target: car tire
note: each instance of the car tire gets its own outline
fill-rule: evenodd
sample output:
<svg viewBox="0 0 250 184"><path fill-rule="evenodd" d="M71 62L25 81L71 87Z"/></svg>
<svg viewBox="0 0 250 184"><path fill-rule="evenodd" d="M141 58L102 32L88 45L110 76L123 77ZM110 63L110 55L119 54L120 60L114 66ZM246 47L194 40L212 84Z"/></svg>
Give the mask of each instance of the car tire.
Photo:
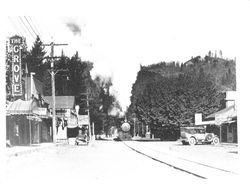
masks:
<svg viewBox="0 0 250 184"><path fill-rule="evenodd" d="M184 145L185 145L189 144L185 141L182 141L183 146Z"/></svg>
<svg viewBox="0 0 250 184"><path fill-rule="evenodd" d="M196 139L193 137L192 136L189 140L189 144L192 146L194 146L196 143Z"/></svg>
<svg viewBox="0 0 250 184"><path fill-rule="evenodd" d="M213 135L211 134L207 134L205 140L209 142L211 142L213 139Z"/></svg>
<svg viewBox="0 0 250 184"><path fill-rule="evenodd" d="M218 145L220 142L218 137L214 137L213 142L214 145Z"/></svg>

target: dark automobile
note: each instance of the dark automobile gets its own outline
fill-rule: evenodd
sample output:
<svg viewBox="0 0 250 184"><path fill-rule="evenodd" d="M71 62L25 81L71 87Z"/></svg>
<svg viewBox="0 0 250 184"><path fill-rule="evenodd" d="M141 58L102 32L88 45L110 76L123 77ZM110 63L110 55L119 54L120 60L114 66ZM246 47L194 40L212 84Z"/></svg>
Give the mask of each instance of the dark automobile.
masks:
<svg viewBox="0 0 250 184"><path fill-rule="evenodd" d="M79 133L75 140L75 144L77 145L82 144L84 144L88 145L89 141L89 137L87 133L87 130L85 130L83 134L82 130L79 130Z"/></svg>

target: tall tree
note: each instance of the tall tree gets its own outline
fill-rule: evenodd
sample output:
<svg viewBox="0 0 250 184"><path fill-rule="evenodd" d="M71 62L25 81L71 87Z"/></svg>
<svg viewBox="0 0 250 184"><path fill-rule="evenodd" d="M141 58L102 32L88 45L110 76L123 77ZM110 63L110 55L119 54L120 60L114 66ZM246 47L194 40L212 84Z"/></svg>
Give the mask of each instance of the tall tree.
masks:
<svg viewBox="0 0 250 184"><path fill-rule="evenodd" d="M29 52L25 58L25 62L23 63L27 63L29 73L30 72L34 72L36 77L37 78L41 81L43 81L43 76L46 71L45 65L43 65L43 60L46 53L42 45L42 41L40 39L38 35L37 37L32 48Z"/></svg>
<svg viewBox="0 0 250 184"><path fill-rule="evenodd" d="M98 134L105 133L103 132L108 133L111 126L117 126L119 121L119 117L111 115L110 113L113 108L122 110L120 108L119 102L116 99L114 95L110 93L110 89L112 85L112 81L111 78L104 78L100 76L97 76L94 80L91 86L91 91L90 110L91 121L95 122L95 132Z"/></svg>

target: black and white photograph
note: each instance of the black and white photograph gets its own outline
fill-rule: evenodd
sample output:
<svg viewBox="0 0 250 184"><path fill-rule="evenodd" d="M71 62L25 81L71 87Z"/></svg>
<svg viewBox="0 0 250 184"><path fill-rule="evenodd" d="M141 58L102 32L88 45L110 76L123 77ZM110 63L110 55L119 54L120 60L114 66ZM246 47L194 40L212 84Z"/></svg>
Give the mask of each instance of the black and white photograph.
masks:
<svg viewBox="0 0 250 184"><path fill-rule="evenodd" d="M249 147L249 131L248 108L242 106L249 99L249 92L246 88L249 84L247 64L250 59L243 59L250 51L243 43L250 43L249 34L250 0L218 0L118 1L120 0L94 1L22 1L3 3L4 12L1 30L1 94L2 99L1 122L1 161L3 161L0 182L4 184L87 183L117 183L199 183L203 182L216 183L235 183L247 173L247 153L244 148Z"/></svg>

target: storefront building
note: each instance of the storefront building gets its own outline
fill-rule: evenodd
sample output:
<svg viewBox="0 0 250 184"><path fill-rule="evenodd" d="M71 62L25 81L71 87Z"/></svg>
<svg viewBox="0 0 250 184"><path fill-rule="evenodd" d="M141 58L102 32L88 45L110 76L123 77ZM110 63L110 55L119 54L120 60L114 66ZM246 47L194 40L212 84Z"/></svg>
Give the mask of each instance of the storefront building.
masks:
<svg viewBox="0 0 250 184"><path fill-rule="evenodd" d="M52 134L51 130L52 126L52 122L47 108L48 104L45 103L43 99L43 83L35 78L35 73L29 73L27 68L25 71L25 76L23 75L22 60L22 50L24 47L25 38L15 35L9 39L9 41L6 47L6 63L12 67L8 67L12 75L8 75L10 83L8 87L8 95L6 103L6 145L24 145L35 144L43 142L50 142L51 140Z"/></svg>
<svg viewBox="0 0 250 184"><path fill-rule="evenodd" d="M12 145L21 145L38 144L44 142L52 142L52 123L51 119L47 113L47 109L40 106L39 100L34 98L28 101L24 101L20 99L13 102L10 102L6 110L6 140ZM45 112L47 114L37 113L41 111Z"/></svg>
<svg viewBox="0 0 250 184"><path fill-rule="evenodd" d="M78 131L78 119L77 114L75 108L75 97L73 96L55 96L55 100L56 118L56 126L57 132L56 130L57 135L56 136L57 142L60 142L67 141L68 137L75 137ZM52 110L52 96L45 96L44 98L47 104L48 103L49 104L49 108L51 112Z"/></svg>
<svg viewBox="0 0 250 184"><path fill-rule="evenodd" d="M229 143L236 143L238 142L237 123L237 116L236 95L236 91L227 91L225 100L226 104L226 108L225 108L206 117L205 118L203 122L202 119L202 114L195 114L195 125L200 125L215 126L219 127L217 133L220 138L221 143L222 142Z"/></svg>

